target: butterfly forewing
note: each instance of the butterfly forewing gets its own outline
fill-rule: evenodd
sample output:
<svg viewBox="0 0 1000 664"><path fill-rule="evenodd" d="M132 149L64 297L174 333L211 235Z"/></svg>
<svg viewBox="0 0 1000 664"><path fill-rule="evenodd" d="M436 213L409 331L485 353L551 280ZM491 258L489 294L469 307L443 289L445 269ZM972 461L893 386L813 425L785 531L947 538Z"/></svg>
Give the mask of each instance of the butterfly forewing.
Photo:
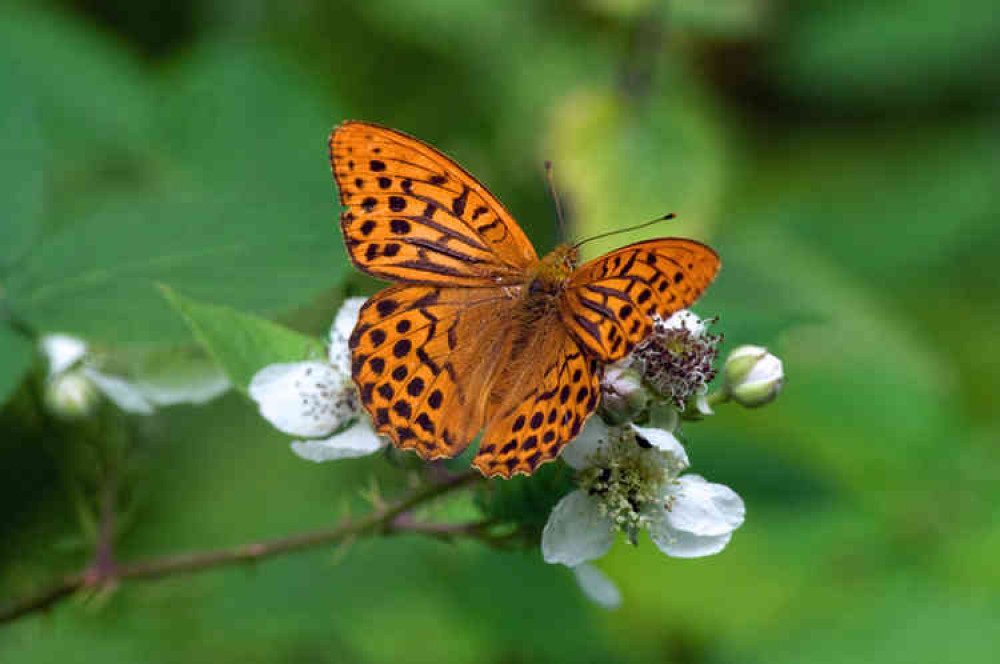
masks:
<svg viewBox="0 0 1000 664"><path fill-rule="evenodd" d="M636 243L619 249L587 263L574 273L560 301L560 313L564 325L589 353L605 361L617 360L630 352L651 330L653 314L663 318L692 304L712 281L720 265L717 254L710 248L695 241L677 238L664 238Z"/></svg>
<svg viewBox="0 0 1000 664"><path fill-rule="evenodd" d="M402 133L367 123L348 122L335 129L329 140L331 163L345 211L340 218L347 251L358 268L374 276L395 281L453 286L477 286L516 283L538 258L530 242L501 203L460 166L432 147Z"/></svg>

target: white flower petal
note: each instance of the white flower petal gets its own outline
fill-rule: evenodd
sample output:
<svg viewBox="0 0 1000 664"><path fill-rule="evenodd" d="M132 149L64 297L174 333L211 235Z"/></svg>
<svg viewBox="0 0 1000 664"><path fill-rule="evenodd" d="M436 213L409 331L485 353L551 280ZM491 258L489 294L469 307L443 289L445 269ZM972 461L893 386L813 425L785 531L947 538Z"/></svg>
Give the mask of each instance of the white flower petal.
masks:
<svg viewBox="0 0 1000 664"><path fill-rule="evenodd" d="M693 558L713 555L722 551L733 536L731 532L720 535L710 536L700 536L691 533L670 528L665 521L654 521L650 527L650 535L655 545L666 555L679 558Z"/></svg>
<svg viewBox="0 0 1000 664"><path fill-rule="evenodd" d="M608 442L609 428L597 414L589 417L579 435L563 448L560 456L567 464L576 469L582 469L590 466L590 461L604 443Z"/></svg>
<svg viewBox="0 0 1000 664"><path fill-rule="evenodd" d="M698 475L688 474L678 479L671 492L674 496L672 507L666 518L672 528L697 535L708 536L720 535L731 532L742 525L745 515L745 507L741 498L730 488L720 484L710 483Z"/></svg>
<svg viewBox="0 0 1000 664"><path fill-rule="evenodd" d="M621 592L611 579L595 566L588 563L584 563L573 568L574 575L581 590L591 601L605 609L618 609L622 604Z"/></svg>
<svg viewBox="0 0 1000 664"><path fill-rule="evenodd" d="M703 394L696 395L695 404L696 411L703 415L713 415L714 411L708 401L707 395Z"/></svg>
<svg viewBox="0 0 1000 664"><path fill-rule="evenodd" d="M158 406L167 406L185 403L197 405L202 405L220 396L228 391L232 385L225 373L220 370L212 375L206 375L199 381L181 384L175 384L153 380L137 380L134 385L149 401Z"/></svg>
<svg viewBox="0 0 1000 664"><path fill-rule="evenodd" d="M681 309L670 316L670 317L662 323L667 328L675 329L684 328L688 330L691 334L696 336L705 332L706 327L701 319L691 311L685 309Z"/></svg>
<svg viewBox="0 0 1000 664"><path fill-rule="evenodd" d="M344 395L346 387L344 374L330 366L319 362L299 362L269 365L254 375L249 388L249 394L258 404L262 416L282 432L297 436L316 437L328 435L355 414Z"/></svg>
<svg viewBox="0 0 1000 664"><path fill-rule="evenodd" d="M49 376L64 372L81 359L87 351L87 344L83 340L64 334L52 334L41 337L41 348L49 363Z"/></svg>
<svg viewBox="0 0 1000 664"><path fill-rule="evenodd" d="M690 464L686 452L681 444L673 434L662 429L640 427L634 424L629 424L635 433L655 448L663 452L670 454L679 465L681 470L686 469Z"/></svg>
<svg viewBox="0 0 1000 664"><path fill-rule="evenodd" d="M146 398L139 389L129 382L121 378L101 373L94 369L85 366L82 371L85 376L92 381L105 396L123 410L132 413L148 415L154 413L154 407Z"/></svg>
<svg viewBox="0 0 1000 664"><path fill-rule="evenodd" d="M339 370L345 375L350 375L350 353L348 342L359 317L360 310L367 298L353 297L345 300L335 317L330 333L328 353L330 364Z"/></svg>
<svg viewBox="0 0 1000 664"><path fill-rule="evenodd" d="M331 330L331 334L336 334L344 339L348 339L351 335L359 317L360 311L367 299L363 297L353 297L345 300L336 315L333 326Z"/></svg>
<svg viewBox="0 0 1000 664"><path fill-rule="evenodd" d="M225 393L232 385L222 369L206 358L179 358L172 367L143 367L136 371L133 384L151 403L160 406L165 406L183 403L203 404Z"/></svg>
<svg viewBox="0 0 1000 664"><path fill-rule="evenodd" d="M296 441L291 444L291 448L294 453L305 460L320 462L366 456L374 453L385 447L385 441L377 436L371 427L367 417L361 416L355 424L346 430L329 438L321 440Z"/></svg>
<svg viewBox="0 0 1000 664"><path fill-rule="evenodd" d="M766 353L753 367L744 379L746 383L757 383L779 381L784 377L782 360L770 353Z"/></svg>
<svg viewBox="0 0 1000 664"><path fill-rule="evenodd" d="M544 560L549 563L559 563L572 567L603 556L610 548L613 542L613 528L609 518L600 514L597 501L581 491L576 490L561 499L552 512L543 530L541 546Z"/></svg>

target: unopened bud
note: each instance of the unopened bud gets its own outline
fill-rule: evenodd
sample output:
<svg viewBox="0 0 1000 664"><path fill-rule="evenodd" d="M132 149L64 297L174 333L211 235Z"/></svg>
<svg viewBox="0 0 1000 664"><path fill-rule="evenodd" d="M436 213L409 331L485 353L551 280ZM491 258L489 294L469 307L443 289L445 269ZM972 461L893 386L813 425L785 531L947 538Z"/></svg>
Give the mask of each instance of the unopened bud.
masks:
<svg viewBox="0 0 1000 664"><path fill-rule="evenodd" d="M99 400L100 396L96 386L78 370L53 376L46 384L45 401L49 408L56 416L69 419L86 416L93 412Z"/></svg>
<svg viewBox="0 0 1000 664"><path fill-rule="evenodd" d="M736 348L727 358L724 369L724 389L731 399L747 407L758 407L773 401L780 391L784 378L782 361L762 347L746 345Z"/></svg>
<svg viewBox="0 0 1000 664"><path fill-rule="evenodd" d="M605 418L612 423L622 423L633 419L647 408L649 400L649 395L638 372L628 368L628 362L619 362L607 366L601 383L602 391L601 409Z"/></svg>

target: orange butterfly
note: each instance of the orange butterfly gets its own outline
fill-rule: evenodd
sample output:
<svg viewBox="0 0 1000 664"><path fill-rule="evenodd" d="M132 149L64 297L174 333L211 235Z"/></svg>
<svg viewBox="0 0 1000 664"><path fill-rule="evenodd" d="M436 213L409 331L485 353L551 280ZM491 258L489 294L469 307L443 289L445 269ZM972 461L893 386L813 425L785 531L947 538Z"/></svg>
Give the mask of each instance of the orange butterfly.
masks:
<svg viewBox="0 0 1000 664"><path fill-rule="evenodd" d="M360 271L397 283L367 300L350 340L353 380L378 432L389 436L398 448L415 450L424 460L457 456L485 428L474 464L485 476L530 474L541 464L551 460L576 436L599 402L602 364L622 358L650 332L653 314L664 318L694 302L713 279L721 263L713 249L689 239L667 238L637 242L578 267L578 249L562 245L540 260L527 237L501 202L460 166L434 148L400 132L368 123L348 122L335 129L329 140L332 168L344 207L340 223L349 255Z"/></svg>

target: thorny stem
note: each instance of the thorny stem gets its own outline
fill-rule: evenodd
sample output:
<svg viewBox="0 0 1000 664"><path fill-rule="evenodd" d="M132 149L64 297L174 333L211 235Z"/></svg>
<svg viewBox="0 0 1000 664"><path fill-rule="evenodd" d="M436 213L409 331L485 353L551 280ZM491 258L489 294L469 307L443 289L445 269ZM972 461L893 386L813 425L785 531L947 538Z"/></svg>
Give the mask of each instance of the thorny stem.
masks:
<svg viewBox="0 0 1000 664"><path fill-rule="evenodd" d="M417 523L405 513L436 498L482 479L478 472L471 471L415 491L406 497L356 520L347 519L332 528L216 550L163 556L128 564L117 565L112 558L110 544L104 544L105 528L114 528L106 512L101 524L102 528L94 561L82 571L65 576L62 580L39 592L16 600L0 607L0 623L11 622L30 613L45 610L80 590L99 590L128 579L156 579L228 565L256 561L338 543L363 535L413 532L442 537L452 537L462 534L480 534L489 524L485 522L466 524L437 524ZM106 502L104 509L109 510L113 505Z"/></svg>

